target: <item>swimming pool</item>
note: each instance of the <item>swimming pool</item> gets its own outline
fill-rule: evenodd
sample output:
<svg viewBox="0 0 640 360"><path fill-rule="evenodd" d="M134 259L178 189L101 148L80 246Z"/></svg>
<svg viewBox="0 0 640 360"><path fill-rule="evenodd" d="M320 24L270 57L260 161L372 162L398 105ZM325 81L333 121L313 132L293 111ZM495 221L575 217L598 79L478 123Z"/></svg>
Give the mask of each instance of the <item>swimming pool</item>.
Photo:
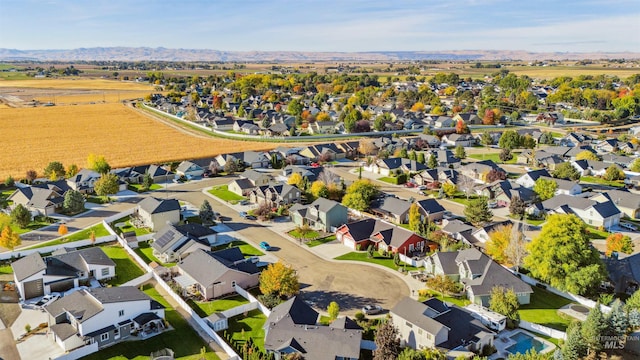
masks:
<svg viewBox="0 0 640 360"><path fill-rule="evenodd" d="M522 332L519 332L509 337L509 338L517 343L506 348L507 351L513 354L519 353L524 354L530 349L535 349L539 353L546 348L546 345L532 336Z"/></svg>

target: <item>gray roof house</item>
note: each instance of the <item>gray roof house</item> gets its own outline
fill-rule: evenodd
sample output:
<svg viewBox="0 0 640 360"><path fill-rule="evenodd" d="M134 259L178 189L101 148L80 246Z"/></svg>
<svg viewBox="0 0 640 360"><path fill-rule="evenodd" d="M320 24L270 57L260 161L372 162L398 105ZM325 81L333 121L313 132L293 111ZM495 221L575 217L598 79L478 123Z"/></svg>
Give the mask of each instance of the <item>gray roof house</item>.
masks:
<svg viewBox="0 0 640 360"><path fill-rule="evenodd" d="M385 197L380 205L376 208L372 208L373 213L382 217L388 220L396 223L403 224L408 223L409 219L409 215L408 215L411 204L409 201L392 197Z"/></svg>
<svg viewBox="0 0 640 360"><path fill-rule="evenodd" d="M217 239L217 232L200 224L193 223L182 225L177 225L169 224L163 228L154 235L154 240L151 246L154 256L164 263L170 263L185 257L197 249L210 250L211 246L215 244Z"/></svg>
<svg viewBox="0 0 640 360"><path fill-rule="evenodd" d="M274 180L273 176L269 173L258 171L252 169L248 169L241 173L240 176L247 179L251 181L254 186L263 186L268 184Z"/></svg>
<svg viewBox="0 0 640 360"><path fill-rule="evenodd" d="M115 276L115 262L104 253L100 247L92 247L80 250L75 250L43 258L36 252L15 261L11 264L14 274L14 278L19 295L25 300L54 292L59 292L80 286L79 282L93 278L97 280L105 280Z"/></svg>
<svg viewBox="0 0 640 360"><path fill-rule="evenodd" d="M640 195L626 191L620 190L609 190L600 194L599 196L591 197L591 199L599 201L606 201L606 199L611 200L615 205L623 214L623 216L626 216L632 219L640 218Z"/></svg>
<svg viewBox="0 0 640 360"><path fill-rule="evenodd" d="M266 202L272 205L276 206L296 203L300 202L301 196L301 192L297 187L283 183L271 184L254 188L250 193L249 196L250 201L256 204Z"/></svg>
<svg viewBox="0 0 640 360"><path fill-rule="evenodd" d="M69 187L75 190L79 191L84 194L94 192L93 188L95 183L102 175L90 169L82 169L75 175L71 177L66 180Z"/></svg>
<svg viewBox="0 0 640 360"><path fill-rule="evenodd" d="M289 210L290 216L293 222L298 226L305 224L309 225L311 228L327 232L332 232L341 225L346 223L348 219L347 214L347 208L338 202L320 197L312 203L308 205L294 204Z"/></svg>
<svg viewBox="0 0 640 360"><path fill-rule="evenodd" d="M180 220L180 205L177 199L160 199L153 197L147 197L139 202L134 216L140 219L146 227L150 228L153 231L157 231L167 224L177 224Z"/></svg>
<svg viewBox="0 0 640 360"><path fill-rule="evenodd" d="M621 212L611 200L595 197L591 199L583 197L573 196L561 194L542 202L543 209L548 213L574 214L581 218L586 224L598 227L602 226L608 229L618 224L622 216Z"/></svg>
<svg viewBox="0 0 640 360"><path fill-rule="evenodd" d="M228 190L238 195L243 196L248 196L252 190L256 187L253 182L249 179L245 178L239 178L231 181L228 185Z"/></svg>
<svg viewBox="0 0 640 360"><path fill-rule="evenodd" d="M190 161L183 161L177 166L176 173L181 176L190 177L199 177L203 175L205 169L199 165Z"/></svg>
<svg viewBox="0 0 640 360"><path fill-rule="evenodd" d="M6 199L12 201L14 206L21 204L32 212L43 215L52 215L62 207L64 199L64 195L70 188L64 180L19 188Z"/></svg>
<svg viewBox="0 0 640 360"><path fill-rule="evenodd" d="M444 207L435 199L424 199L416 202L421 216L421 221L423 221L427 218L431 221L436 221L442 219L445 211Z"/></svg>
<svg viewBox="0 0 640 360"><path fill-rule="evenodd" d="M274 359L280 360L291 354L298 354L307 360L319 360L334 359L355 360L360 358L360 352L362 336L362 329L351 320L347 318L340 318L332 322L329 326L319 325L318 320L319 314L298 297L293 297L274 308L264 324L265 336L265 351L274 354Z"/></svg>

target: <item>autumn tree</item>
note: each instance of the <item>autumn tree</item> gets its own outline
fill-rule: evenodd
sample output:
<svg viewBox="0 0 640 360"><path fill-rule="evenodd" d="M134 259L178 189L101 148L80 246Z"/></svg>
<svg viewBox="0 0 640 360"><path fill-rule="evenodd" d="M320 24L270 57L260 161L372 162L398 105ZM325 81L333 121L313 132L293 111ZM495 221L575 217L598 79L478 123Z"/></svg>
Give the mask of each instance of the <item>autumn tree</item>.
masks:
<svg viewBox="0 0 640 360"><path fill-rule="evenodd" d="M111 166L108 163L103 155L97 155L92 153L88 155L87 162L87 167L101 174L107 174L111 170Z"/></svg>
<svg viewBox="0 0 640 360"><path fill-rule="evenodd" d="M116 174L108 173L101 176L101 178L96 181L94 185L94 190L98 196L106 196L118 193L119 187L119 180Z"/></svg>
<svg viewBox="0 0 640 360"><path fill-rule="evenodd" d="M229 159L229 160L225 162L225 164L223 168L226 173L229 174L233 174L238 171L239 171L239 163L232 159Z"/></svg>
<svg viewBox="0 0 640 360"><path fill-rule="evenodd" d="M592 160L596 161L599 160L598 156L594 153L588 150L584 150L576 154L576 160Z"/></svg>
<svg viewBox="0 0 640 360"><path fill-rule="evenodd" d="M394 326L391 317L388 320L379 325L375 333L375 340L376 350L373 351L373 360L389 360L396 359L400 352L400 342L397 328Z"/></svg>
<svg viewBox="0 0 640 360"><path fill-rule="evenodd" d="M512 235L506 249L505 254L507 261L514 266L515 270L518 271L522 265L527 254L527 241L523 233L519 231L513 234Z"/></svg>
<svg viewBox="0 0 640 360"><path fill-rule="evenodd" d="M2 229L0 233L0 246L8 249L12 251L21 244L21 239L19 235L11 229L10 225L5 225Z"/></svg>
<svg viewBox="0 0 640 360"><path fill-rule="evenodd" d="M486 182L491 183L495 181L499 181L506 180L507 176L506 172L505 172L500 169L496 169L494 168L489 171L486 176Z"/></svg>
<svg viewBox="0 0 640 360"><path fill-rule="evenodd" d="M558 185L554 180L541 177L534 182L533 191L537 194L541 201L544 201L551 198L555 196Z"/></svg>
<svg viewBox="0 0 640 360"><path fill-rule="evenodd" d="M526 209L527 206L525 202L518 196L513 196L510 203L509 208L510 214L518 218L522 219L524 216Z"/></svg>
<svg viewBox="0 0 640 360"><path fill-rule="evenodd" d="M282 298L288 298L299 293L299 284L298 277L295 270L290 266L281 261L275 263L269 264L266 269L261 272L259 279L259 283L260 291L265 295L273 295Z"/></svg>
<svg viewBox="0 0 640 360"><path fill-rule="evenodd" d="M409 211L409 229L414 232L417 232L419 229L421 220L421 216L418 205L415 202L411 204Z"/></svg>
<svg viewBox="0 0 640 360"><path fill-rule="evenodd" d="M413 112L421 112L425 110L425 105L421 102L417 102L412 105L411 110Z"/></svg>
<svg viewBox="0 0 640 360"><path fill-rule="evenodd" d="M520 317L518 312L519 306L518 298L513 289L507 289L498 286L491 289L491 293L489 303L489 309L507 317L508 325L511 328L516 327Z"/></svg>
<svg viewBox="0 0 640 360"><path fill-rule="evenodd" d="M84 205L85 201L83 195L79 191L75 190L68 190L65 194L63 204L63 209L69 214L75 214L80 212L84 209Z"/></svg>
<svg viewBox="0 0 640 360"><path fill-rule="evenodd" d="M59 225L58 230L58 234L61 236L63 236L67 234L68 232L68 226L67 228L66 224L63 223Z"/></svg>
<svg viewBox="0 0 640 360"><path fill-rule="evenodd" d="M25 179L30 183L32 183L38 176L36 171L34 170L28 170L27 172L26 170Z"/></svg>
<svg viewBox="0 0 640 360"><path fill-rule="evenodd" d="M484 125L494 125L496 121L495 116L495 112L491 109L486 109L482 121Z"/></svg>
<svg viewBox="0 0 640 360"><path fill-rule="evenodd" d="M551 214L547 219L540 233L528 246L529 255L524 259L524 265L530 272L533 277L541 280L561 290L583 295L593 293L599 286L605 275L604 265L600 259L598 251L592 247L587 232L586 224L580 218L573 214Z"/></svg>
<svg viewBox="0 0 640 360"><path fill-rule="evenodd" d="M514 158L510 150L505 148L506 149L502 149L499 155L499 159L503 162L506 162Z"/></svg>
<svg viewBox="0 0 640 360"><path fill-rule="evenodd" d="M327 198L329 197L329 193L327 185L322 181L318 180L317 180L312 183L312 184L310 188L310 192L313 197L316 198L322 197L323 198Z"/></svg>
<svg viewBox="0 0 640 360"><path fill-rule="evenodd" d="M632 241L630 237L622 234L623 233L615 233L608 236L606 240L606 249L605 254L608 258L614 252L619 252L627 254L632 254L634 246Z"/></svg>
<svg viewBox="0 0 640 360"><path fill-rule="evenodd" d="M456 286L454 281L448 276L443 274L439 274L428 279L426 283L427 287L436 291L440 293L444 298L445 293L448 293L454 291Z"/></svg>
<svg viewBox="0 0 640 360"><path fill-rule="evenodd" d="M507 263L507 259L506 250L510 243L512 235L513 230L513 226L510 224L506 225L501 225L497 227L493 230L489 232L489 240L486 245L486 253L499 263L503 264Z"/></svg>
<svg viewBox="0 0 640 360"><path fill-rule="evenodd" d="M606 170L605 174L603 175L603 179L610 181L624 180L625 179L625 175L623 171L615 165L610 165Z"/></svg>
<svg viewBox="0 0 640 360"><path fill-rule="evenodd" d="M464 210L464 214L468 221L472 223L475 226L479 226L484 224L489 221L493 218L493 214L488 205L488 201L486 197L480 197L475 199L470 200L468 204L466 205Z"/></svg>
<svg viewBox="0 0 640 360"><path fill-rule="evenodd" d="M340 309L339 304L334 301L330 302L327 308L327 312L331 321L335 320L338 317Z"/></svg>
<svg viewBox="0 0 640 360"><path fill-rule="evenodd" d="M640 157L638 158L636 158L631 164L629 168L631 171L636 172L640 172Z"/></svg>
<svg viewBox="0 0 640 360"><path fill-rule="evenodd" d="M464 121L460 120L458 120L455 127L455 130L457 134L465 134L470 133L470 131L468 127Z"/></svg>
<svg viewBox="0 0 640 360"><path fill-rule="evenodd" d="M353 182L347 189L342 201L342 204L347 207L360 211L364 211L369 208L371 200L374 198L378 191L378 186L374 185L370 180L362 179Z"/></svg>
<svg viewBox="0 0 640 360"><path fill-rule="evenodd" d="M564 162L557 165L552 173L553 177L562 179L571 180L577 180L580 178L580 174L576 168L569 162Z"/></svg>
<svg viewBox="0 0 640 360"><path fill-rule="evenodd" d="M302 190L301 185L303 182L303 178L301 174L296 172L290 175L287 181L287 182L289 185L293 185L297 187Z"/></svg>
<svg viewBox="0 0 640 360"><path fill-rule="evenodd" d="M56 161L52 161L54 162L50 162L44 170L44 175L49 179L53 181L59 180L61 178L65 176L66 172L63 165L60 162Z"/></svg>
<svg viewBox="0 0 640 360"><path fill-rule="evenodd" d="M371 155L375 153L377 149L375 145L372 140L362 140L359 145L358 150L361 154L367 156Z"/></svg>
<svg viewBox="0 0 640 360"><path fill-rule="evenodd" d="M442 190L445 195L450 198L454 197L458 190L456 186L456 185L449 183L444 183L442 186Z"/></svg>

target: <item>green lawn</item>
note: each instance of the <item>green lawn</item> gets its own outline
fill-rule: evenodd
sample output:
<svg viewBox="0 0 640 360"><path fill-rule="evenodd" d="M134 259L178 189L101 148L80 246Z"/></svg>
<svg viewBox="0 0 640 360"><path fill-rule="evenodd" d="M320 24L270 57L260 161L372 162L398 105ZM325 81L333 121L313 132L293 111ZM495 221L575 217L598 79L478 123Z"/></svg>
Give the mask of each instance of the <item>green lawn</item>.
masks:
<svg viewBox="0 0 640 360"><path fill-rule="evenodd" d="M8 263L0 265L0 274L13 274L13 270L10 263Z"/></svg>
<svg viewBox="0 0 640 360"><path fill-rule="evenodd" d="M319 239L311 240L305 243L308 247L313 247L327 243L334 241L336 238L335 234L324 238Z"/></svg>
<svg viewBox="0 0 640 360"><path fill-rule="evenodd" d="M592 176L583 176L580 178L580 182L585 183L589 183L605 185L615 187L623 187L625 186L623 181L611 181L605 180L601 178Z"/></svg>
<svg viewBox="0 0 640 360"><path fill-rule="evenodd" d="M137 360L149 359L149 355L153 352L165 348L169 348L173 350L176 359L183 360L198 360L203 359L200 354L201 349L204 347L207 351L204 359L211 360L219 360L216 354L206 346L204 342L197 334L194 329L190 327L188 323L176 310L172 308L162 296L153 287L149 287L143 291L155 300L165 306L165 318L175 330L168 331L164 333L143 341L128 341L117 344L101 350L81 359L86 360L101 360L105 359L122 360L128 359Z"/></svg>
<svg viewBox="0 0 640 360"><path fill-rule="evenodd" d="M18 234L23 234L32 231L51 225L51 223L46 220L46 218L37 217L32 220L25 228L21 228L17 225L15 223L11 223L10 226L13 231Z"/></svg>
<svg viewBox="0 0 640 360"><path fill-rule="evenodd" d="M588 228L588 235L589 239L593 240L596 239L606 239L610 234L610 233L606 231L602 231L592 226L587 226Z"/></svg>
<svg viewBox="0 0 640 360"><path fill-rule="evenodd" d="M133 251L137 254L148 264L155 262L163 266L168 267L172 267L176 265L176 263L163 263L153 255L153 250L148 243L144 242L140 242L138 248Z"/></svg>
<svg viewBox="0 0 640 360"><path fill-rule="evenodd" d="M530 304L520 306L519 312L521 319L534 323L540 324L557 330L566 331L567 326L571 323L571 318L561 315L558 311L561 307L571 303L571 301L542 289L534 286L533 288L534 292L531 296Z"/></svg>
<svg viewBox="0 0 640 360"><path fill-rule="evenodd" d="M380 177L382 178L378 178L378 180L391 184L396 185L398 184L397 178L391 177Z"/></svg>
<svg viewBox="0 0 640 360"><path fill-rule="evenodd" d="M527 218L525 220L526 223L532 225L536 226L540 226L542 224L547 220L545 219L534 219L530 218L527 214ZM511 215L509 215L509 218L517 220L521 220L520 219L519 217L515 217Z"/></svg>
<svg viewBox="0 0 640 360"><path fill-rule="evenodd" d="M144 274L144 271L132 260L121 246L113 245L108 246L101 246L102 249L106 254L110 258L116 263L116 277L108 282L113 286L121 285Z"/></svg>
<svg viewBox="0 0 640 360"><path fill-rule="evenodd" d="M394 270L398 270L400 268L404 268L408 271L417 270L417 268L409 265L403 266L403 262L399 267L395 265L392 258L385 258L374 252L374 258L368 258L367 252L351 252L335 258L337 260L346 260L359 261L377 264L387 267Z"/></svg>
<svg viewBox="0 0 640 360"><path fill-rule="evenodd" d="M141 188L143 188L142 184L129 184L128 187L128 189L139 193L147 191L151 191L158 190L163 188L163 186L158 184L152 184L148 190L144 190Z"/></svg>
<svg viewBox="0 0 640 360"><path fill-rule="evenodd" d="M220 185L222 186L217 186L207 191L214 196L222 200L229 202L235 202L239 201L246 200L246 197L238 195L228 190L228 185Z"/></svg>
<svg viewBox="0 0 640 360"><path fill-rule="evenodd" d="M232 334L232 339L241 343L236 347L241 347L244 342L250 338L255 345L262 351L264 351L264 332L263 327L267 317L259 311L261 310L256 309L249 312L246 317L241 315L233 317L228 320L229 327L226 331L227 333Z"/></svg>
<svg viewBox="0 0 640 360"><path fill-rule="evenodd" d="M484 154L471 154L467 157L479 160L491 160L496 163L499 164L499 163L514 164L516 163L517 157L518 154L513 153L513 157L512 159L505 162L501 161L499 157L499 153L492 153L486 154L482 153Z"/></svg>
<svg viewBox="0 0 640 360"><path fill-rule="evenodd" d="M95 231L95 237L97 238L110 235L110 234L105 228L102 223L101 223L90 228L77 232L65 237L39 244L29 248L39 248L49 246L69 243L77 241L90 239L90 235L92 231Z"/></svg>
<svg viewBox="0 0 640 360"><path fill-rule="evenodd" d="M291 236L297 239L304 239L302 240L309 239L313 239L317 238L319 235L318 231L311 230L305 233L301 233L299 230L295 229L287 233Z"/></svg>
<svg viewBox="0 0 640 360"><path fill-rule="evenodd" d="M130 216L126 216L126 217L119 219L114 222L114 224L125 223L125 226L119 227L119 229L123 232L135 232L136 236L140 236L149 234L150 230L146 228L138 228L132 225L132 224L130 220Z"/></svg>
<svg viewBox="0 0 640 360"><path fill-rule="evenodd" d="M475 195L470 195L468 200L467 197L467 196L463 194L456 194L454 198L449 198L449 200L459 203L465 206L469 205L469 202L478 197Z"/></svg>
<svg viewBox="0 0 640 360"><path fill-rule="evenodd" d="M252 246L243 241L237 240L227 244L221 245L216 247L212 249L213 251L222 250L231 247L239 247L241 251L245 257L254 256L260 256L264 255L264 253Z"/></svg>
<svg viewBox="0 0 640 360"><path fill-rule="evenodd" d="M210 315L214 313L230 309L244 304L249 303L249 301L239 295L235 295L227 298L212 301L204 302L189 300L188 303L195 311L200 317L205 317Z"/></svg>
<svg viewBox="0 0 640 360"><path fill-rule="evenodd" d="M465 307L471 303L468 299L464 298L460 298L448 296L442 296L439 292L427 289L426 288L426 292L425 296L420 296L418 301L423 302L430 298L436 298L443 301L447 302L452 303L461 307Z"/></svg>
<svg viewBox="0 0 640 360"><path fill-rule="evenodd" d="M87 196L86 199L87 202L98 204L105 204L109 202L108 199L108 198L100 196Z"/></svg>

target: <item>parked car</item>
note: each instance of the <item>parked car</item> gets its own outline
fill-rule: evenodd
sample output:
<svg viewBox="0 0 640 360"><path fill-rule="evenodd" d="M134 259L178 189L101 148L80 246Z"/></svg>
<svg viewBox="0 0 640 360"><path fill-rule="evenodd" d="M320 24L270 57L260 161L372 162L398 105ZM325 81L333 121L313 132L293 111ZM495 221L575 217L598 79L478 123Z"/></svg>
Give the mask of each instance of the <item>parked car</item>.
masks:
<svg viewBox="0 0 640 360"><path fill-rule="evenodd" d="M634 225L630 223L622 222L620 222L619 225L624 228L633 231L637 231L637 227Z"/></svg>
<svg viewBox="0 0 640 360"><path fill-rule="evenodd" d="M271 249L271 247L267 242L263 241L259 243L260 248L266 251L270 251Z"/></svg>
<svg viewBox="0 0 640 360"><path fill-rule="evenodd" d="M254 216L252 215L248 215L244 218L247 220L256 220L258 219Z"/></svg>
<svg viewBox="0 0 640 360"><path fill-rule="evenodd" d="M383 310L382 306L370 304L368 305L366 305L362 308L362 312L366 315L372 315L381 313Z"/></svg>
<svg viewBox="0 0 640 360"><path fill-rule="evenodd" d="M427 188L427 186L425 185L421 185L416 188L419 190L426 190Z"/></svg>
<svg viewBox="0 0 640 360"><path fill-rule="evenodd" d="M488 207L492 209L496 208L498 207L498 203L495 201L492 201L488 202Z"/></svg>
<svg viewBox="0 0 640 360"><path fill-rule="evenodd" d="M37 302L34 305L39 308L42 308L48 305L57 300L61 297L60 294L54 293L50 293L52 294L46 295Z"/></svg>
<svg viewBox="0 0 640 360"><path fill-rule="evenodd" d="M246 218L248 215L246 212L242 211L243 212L239 212L239 216L242 218Z"/></svg>

